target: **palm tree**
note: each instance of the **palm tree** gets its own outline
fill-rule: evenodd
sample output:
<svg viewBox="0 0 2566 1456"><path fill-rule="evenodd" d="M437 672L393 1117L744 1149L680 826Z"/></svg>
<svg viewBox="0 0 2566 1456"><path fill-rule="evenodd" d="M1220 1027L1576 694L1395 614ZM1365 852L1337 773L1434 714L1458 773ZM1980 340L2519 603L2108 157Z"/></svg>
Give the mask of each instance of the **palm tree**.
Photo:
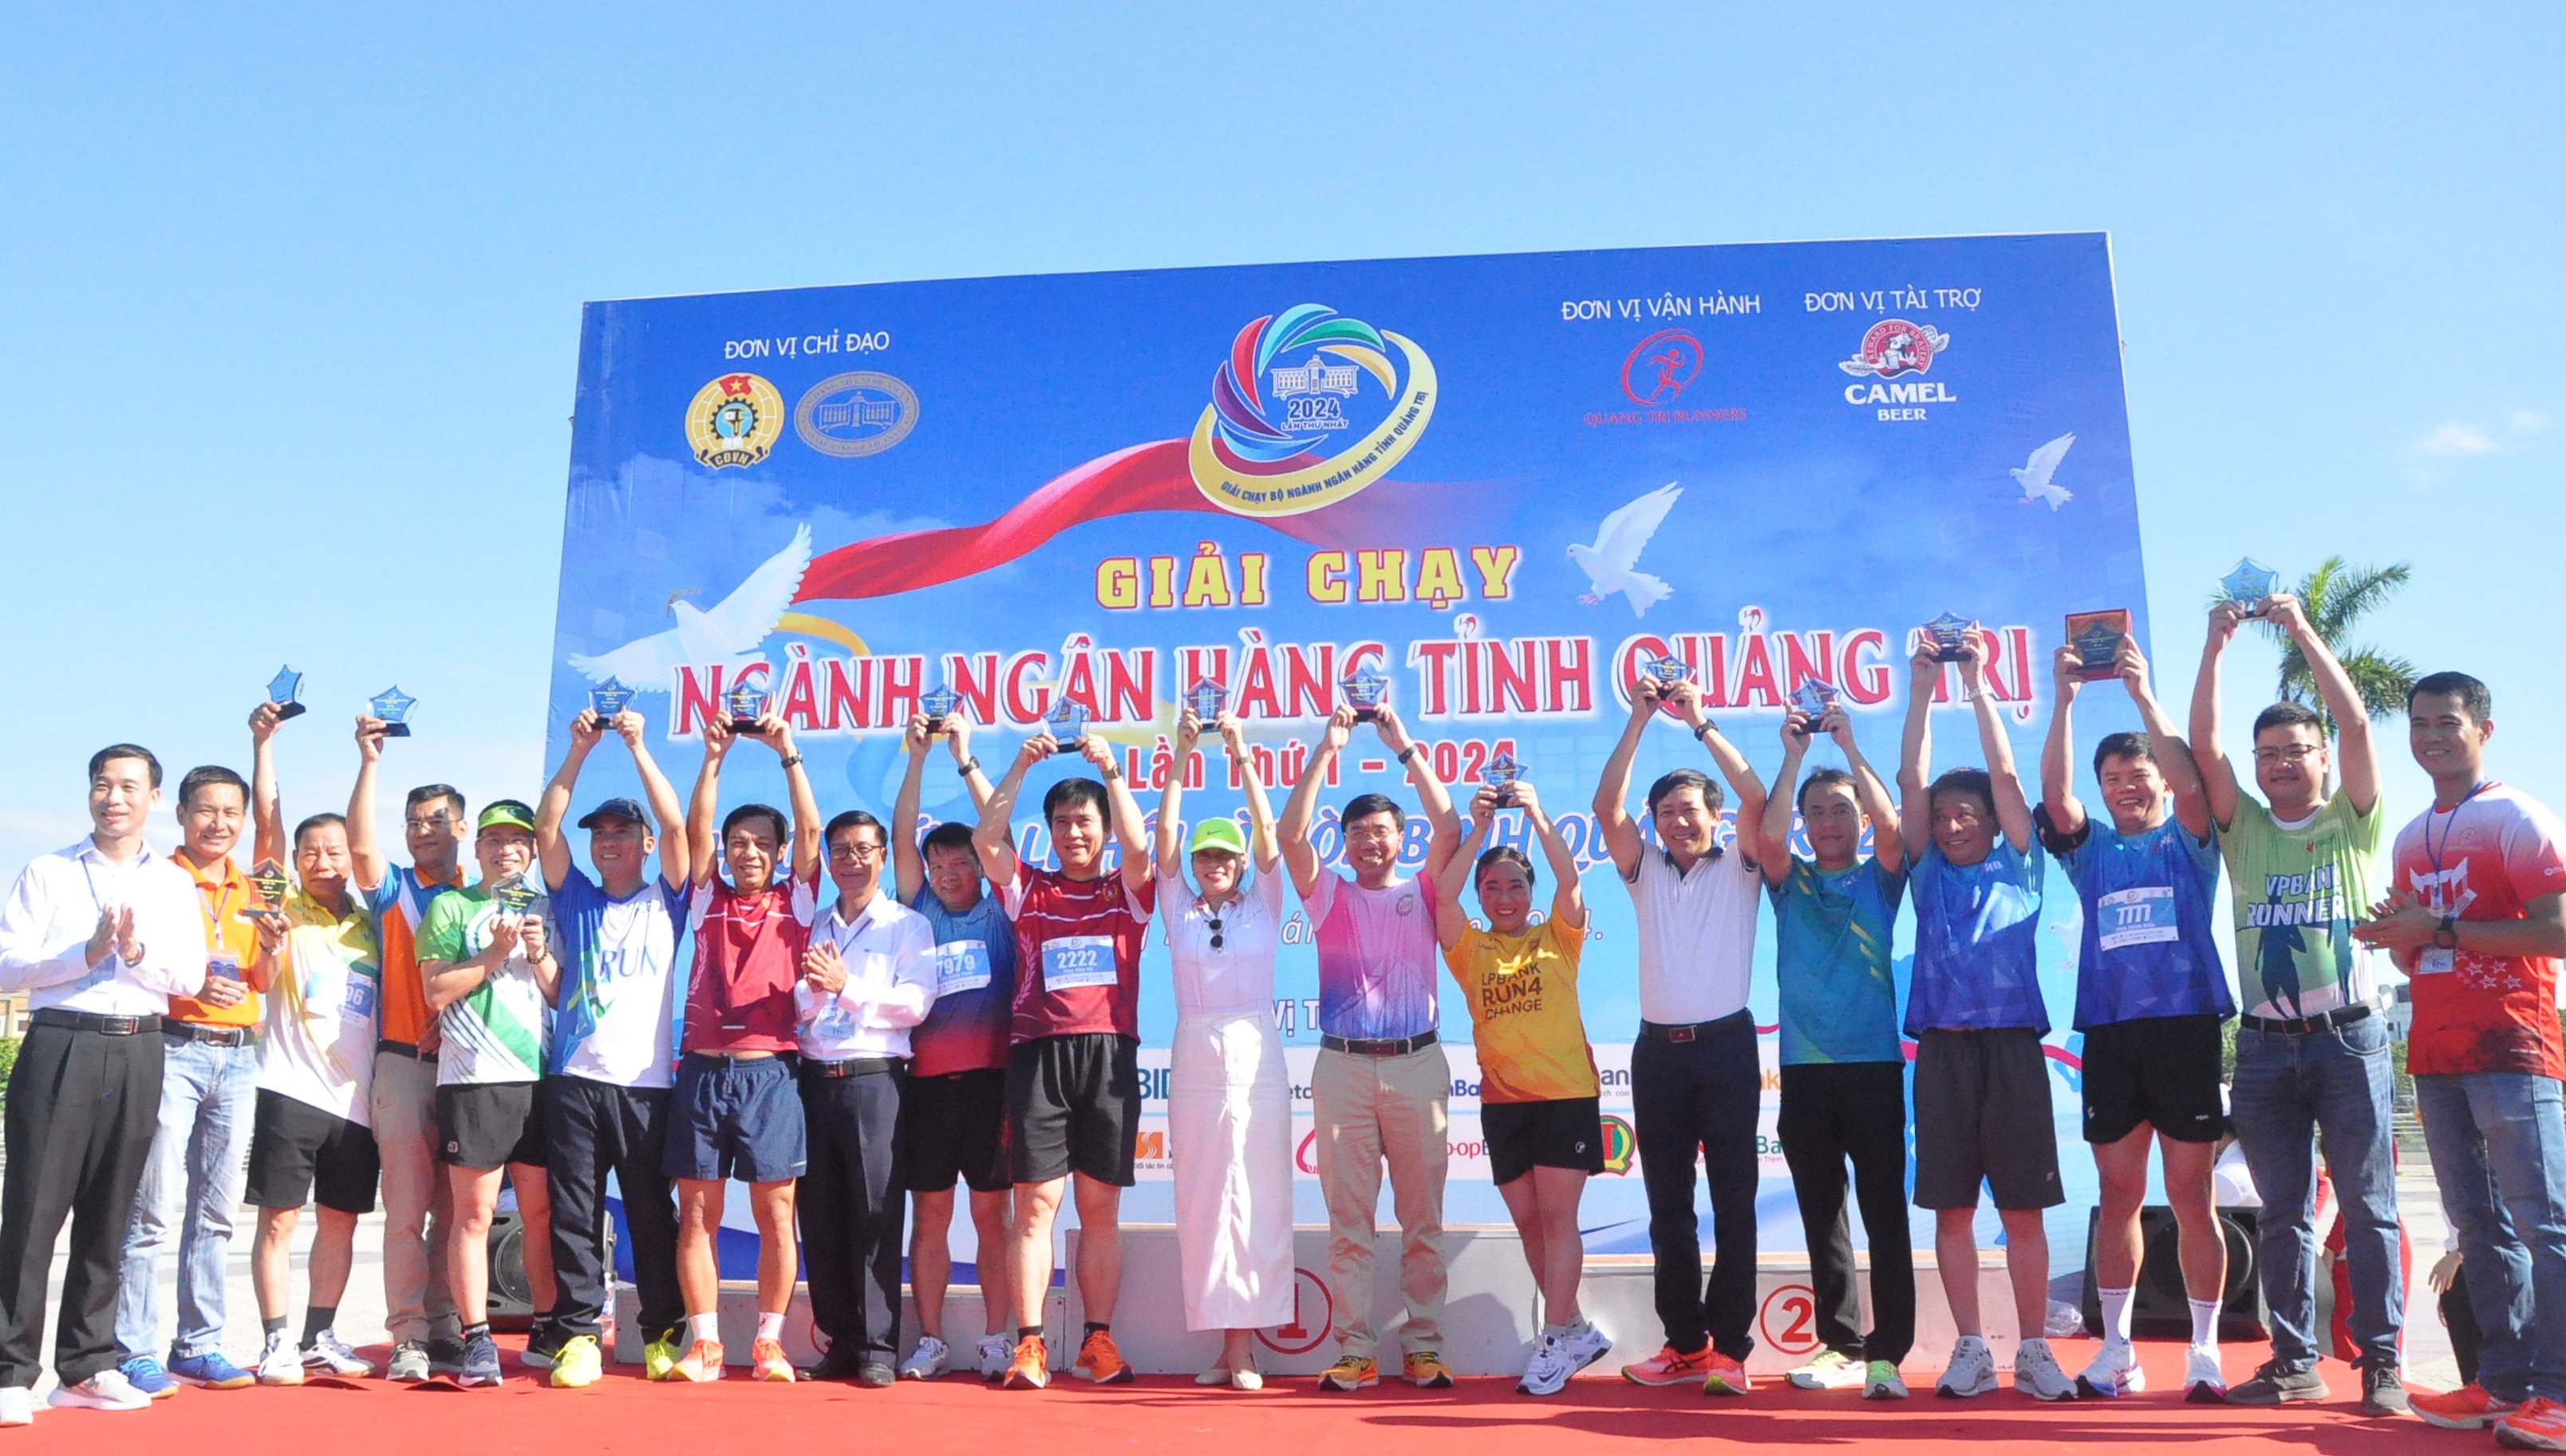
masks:
<svg viewBox="0 0 2566 1456"><path fill-rule="evenodd" d="M2411 662L2370 645L2348 646L2346 641L2357 623L2407 584L2412 570L2404 562L2380 568L2347 566L2340 556L2331 556L2297 585L2297 596L2316 634L2337 654L2373 721L2391 720L2402 713L2418 673ZM2280 649L2278 697L2312 706L2322 719L2329 738L2336 727L2316 685L2304 654L2275 623L2262 619L2259 624Z"/></svg>

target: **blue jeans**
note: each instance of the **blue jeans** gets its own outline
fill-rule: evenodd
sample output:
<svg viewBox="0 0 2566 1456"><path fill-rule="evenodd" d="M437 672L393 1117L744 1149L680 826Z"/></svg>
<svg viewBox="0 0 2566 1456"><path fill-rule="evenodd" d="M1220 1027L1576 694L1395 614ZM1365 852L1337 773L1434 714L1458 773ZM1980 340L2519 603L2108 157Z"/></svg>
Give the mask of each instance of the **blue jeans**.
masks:
<svg viewBox="0 0 2566 1456"><path fill-rule="evenodd" d="M2566 1119L2559 1082L2525 1073L2421 1076L2416 1079L2419 1110L2446 1218L2459 1246L2473 1312L2483 1335L2477 1383L2496 1398L2566 1400Z"/></svg>
<svg viewBox="0 0 2566 1456"><path fill-rule="evenodd" d="M2349 1324L2366 1367L2396 1371L2405 1298L2399 1259L2400 1237L2392 1146L2392 1066L2389 1033L2383 1017L2373 1016L2346 1026L2302 1034L2267 1033L2240 1026L2230 1110L2262 1204L2256 1227L2257 1258L2272 1330L2274 1363L2293 1372L2314 1369L2319 1357L2315 1320L2314 1155L2319 1142L2343 1210L2353 1303Z"/></svg>
<svg viewBox="0 0 2566 1456"><path fill-rule="evenodd" d="M179 1327L169 1353L176 1359L220 1350L225 1318L226 1259L236 1211L244 1194L246 1155L254 1120L256 1046L218 1047L164 1035L164 1074L157 1125L124 1240L115 1335L125 1356L157 1354L160 1326L156 1266L177 1222Z"/></svg>

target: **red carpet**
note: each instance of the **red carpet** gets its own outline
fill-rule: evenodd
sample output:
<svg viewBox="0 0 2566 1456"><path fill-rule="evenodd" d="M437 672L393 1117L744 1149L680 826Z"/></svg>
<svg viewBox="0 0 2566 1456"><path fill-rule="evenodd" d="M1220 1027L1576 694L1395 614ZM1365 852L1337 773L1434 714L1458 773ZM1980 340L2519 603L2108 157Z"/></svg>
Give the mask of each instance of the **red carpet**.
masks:
<svg viewBox="0 0 2566 1456"><path fill-rule="evenodd" d="M1709 1400L1695 1388L1647 1389L1592 1371L1559 1396L1538 1400L1513 1394L1510 1381L1482 1377L1436 1393L1392 1384L1356 1395L1320 1396L1307 1378L1282 1381L1255 1395L1203 1389L1167 1376L1108 1389L1065 1377L1043 1392L1004 1392L963 1376L873 1391L843 1384L775 1386L734 1378L709 1386L653 1385L621 1367L587 1390L554 1391L509 1358L509 1382L492 1391L319 1380L299 1388L183 1392L141 1413L41 1410L33 1427L0 1434L8 1452L113 1452L207 1456L326 1452L363 1456L476 1456L485 1452L585 1453L842 1449L960 1456L1031 1449L1233 1456L1308 1456L1316 1451L1397 1449L1401 1456L1561 1456L1691 1435L1773 1446L1895 1442L1895 1450L1942 1456L1967 1450L2099 1450L2144 1444L2227 1451L2397 1452L2491 1447L2489 1437L2436 1431L2416 1420L2370 1421L2359 1416L2355 1374L2330 1359L2331 1402L2259 1410L2185 1405L2180 1396L2181 1346L2142 1344L2154 1390L2116 1402L2036 1403L2005 1390L1965 1403L1930 1396L1931 1369L1909 1369L1918 1396L1901 1404L1763 1386L1745 1399ZM2230 1379L2243 1379L2264 1353L2258 1345L2228 1349ZM2091 1340L2055 1345L2071 1373L2091 1357Z"/></svg>

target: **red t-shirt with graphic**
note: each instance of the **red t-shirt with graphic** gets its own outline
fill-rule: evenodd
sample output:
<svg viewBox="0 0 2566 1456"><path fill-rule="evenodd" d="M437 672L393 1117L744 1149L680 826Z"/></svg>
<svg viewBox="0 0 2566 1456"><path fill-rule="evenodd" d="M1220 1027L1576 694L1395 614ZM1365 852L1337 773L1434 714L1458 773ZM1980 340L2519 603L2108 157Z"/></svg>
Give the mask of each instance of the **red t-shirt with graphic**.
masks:
<svg viewBox="0 0 2566 1456"><path fill-rule="evenodd" d="M693 889L689 912L695 943L682 1023L682 1052L798 1051L796 1008L792 992L800 977L800 962L817 909L817 878L779 882L757 893L741 894L718 874Z"/></svg>
<svg viewBox="0 0 2566 1456"><path fill-rule="evenodd" d="M1004 888L1003 905L1012 920L1018 948L1011 1039L1018 1044L1056 1035L1103 1033L1138 1039L1139 962L1155 898L1154 883L1133 891L1113 870L1089 880L1072 880L1060 872L1020 864L1015 878Z"/></svg>
<svg viewBox="0 0 2566 1456"><path fill-rule="evenodd" d="M2558 961L2553 958L2496 955L2465 949L2439 954L2427 945L2410 966L2413 1018L2409 1047L2409 1070L2418 1076L2513 1072L2566 1080L2566 1048L2562 1048L2557 1013ZM2431 809L2403 829L2395 845L2395 884L2417 896L2434 913L2472 923L2522 918L2527 901L2566 890L2566 831L2546 808L2499 783L2487 783L2453 810Z"/></svg>

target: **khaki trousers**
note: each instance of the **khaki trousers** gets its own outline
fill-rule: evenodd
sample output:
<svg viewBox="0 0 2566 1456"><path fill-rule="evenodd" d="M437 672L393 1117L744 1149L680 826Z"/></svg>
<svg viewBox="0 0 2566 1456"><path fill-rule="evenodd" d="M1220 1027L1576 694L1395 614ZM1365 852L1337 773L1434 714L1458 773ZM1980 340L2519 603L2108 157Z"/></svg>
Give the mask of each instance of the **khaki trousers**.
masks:
<svg viewBox="0 0 2566 1456"><path fill-rule="evenodd" d="M1373 1356L1377 1345L1372 1324L1376 1217L1385 1163L1393 1186L1394 1209L1403 1233L1400 1280L1407 1311L1400 1341L1407 1352L1440 1349L1440 1320L1447 1280L1441 1241L1443 1196L1448 1162L1447 1113L1450 1074L1443 1049L1435 1045L1399 1057L1360 1056L1323 1049L1317 1056L1312 1083L1319 1176L1332 1225L1328 1280L1339 1346L1346 1355Z"/></svg>

